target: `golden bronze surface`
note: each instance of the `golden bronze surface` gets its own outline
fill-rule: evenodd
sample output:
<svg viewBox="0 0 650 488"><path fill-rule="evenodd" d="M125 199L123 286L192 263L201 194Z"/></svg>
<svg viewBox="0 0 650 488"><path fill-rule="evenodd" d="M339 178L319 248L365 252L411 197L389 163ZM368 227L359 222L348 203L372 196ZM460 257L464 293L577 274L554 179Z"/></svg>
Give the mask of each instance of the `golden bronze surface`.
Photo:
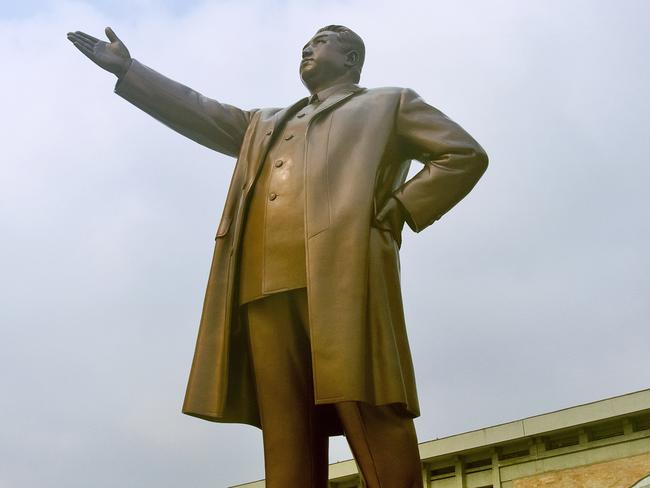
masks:
<svg viewBox="0 0 650 488"><path fill-rule="evenodd" d="M345 431L368 487L414 488L422 482L413 478L417 446L412 419L420 414L402 304L399 271L399 249L404 221L418 233L443 216L471 190L487 167L487 154L469 134L412 90L403 88L366 89L357 85L366 52L362 40L350 30L340 26L326 26L304 45L299 73L311 95L286 108L240 109L204 96L132 59L123 42L107 27L108 44L80 31L67 34L72 43L95 63L119 77L114 92L174 130L199 143L237 159L218 231L194 357L183 408L185 414L219 422L240 422L263 428L267 458L267 487L306 486L325 487L321 463L327 464L323 435ZM306 473L292 461L305 452L321 471ZM411 160L424 164L413 178L406 180ZM285 444L283 457L269 454L277 443ZM278 441L283 433L296 442Z"/></svg>

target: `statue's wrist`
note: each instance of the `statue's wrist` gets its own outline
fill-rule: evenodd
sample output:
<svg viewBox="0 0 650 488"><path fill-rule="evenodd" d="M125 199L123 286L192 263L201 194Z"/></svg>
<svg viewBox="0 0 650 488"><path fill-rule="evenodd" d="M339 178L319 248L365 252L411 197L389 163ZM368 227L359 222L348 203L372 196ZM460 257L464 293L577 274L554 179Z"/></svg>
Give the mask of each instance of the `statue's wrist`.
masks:
<svg viewBox="0 0 650 488"><path fill-rule="evenodd" d="M118 79L122 79L126 73L127 73L131 66L132 62L132 58L130 56L120 67L117 71L118 72L114 72Z"/></svg>

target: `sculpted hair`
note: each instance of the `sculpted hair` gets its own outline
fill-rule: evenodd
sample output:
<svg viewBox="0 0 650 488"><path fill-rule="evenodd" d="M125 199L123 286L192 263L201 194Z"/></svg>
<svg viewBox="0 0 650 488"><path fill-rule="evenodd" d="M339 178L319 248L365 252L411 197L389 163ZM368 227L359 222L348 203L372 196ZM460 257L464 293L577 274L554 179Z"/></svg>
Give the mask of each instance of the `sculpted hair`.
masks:
<svg viewBox="0 0 650 488"><path fill-rule="evenodd" d="M353 69L356 73L355 83L359 82L362 68L365 58L365 46L362 38L349 28L339 25L330 25L321 28L316 32L319 33L325 31L334 32L338 34L338 40L345 48L357 51L359 55L359 62Z"/></svg>

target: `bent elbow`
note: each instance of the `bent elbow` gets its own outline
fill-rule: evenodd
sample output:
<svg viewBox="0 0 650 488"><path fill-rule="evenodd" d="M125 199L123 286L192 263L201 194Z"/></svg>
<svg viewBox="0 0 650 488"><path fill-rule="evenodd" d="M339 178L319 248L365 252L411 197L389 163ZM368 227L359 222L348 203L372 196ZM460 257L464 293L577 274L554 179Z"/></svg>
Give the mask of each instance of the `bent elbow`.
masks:
<svg viewBox="0 0 650 488"><path fill-rule="evenodd" d="M476 151L475 157L476 165L478 170L482 175L486 171L489 162L489 158L486 152L481 148Z"/></svg>

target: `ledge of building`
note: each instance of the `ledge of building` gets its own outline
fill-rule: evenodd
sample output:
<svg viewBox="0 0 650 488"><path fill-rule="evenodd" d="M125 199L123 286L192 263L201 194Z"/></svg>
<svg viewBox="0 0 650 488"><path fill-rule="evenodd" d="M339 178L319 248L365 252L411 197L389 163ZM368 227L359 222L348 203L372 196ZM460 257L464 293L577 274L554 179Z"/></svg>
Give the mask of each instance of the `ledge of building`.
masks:
<svg viewBox="0 0 650 488"><path fill-rule="evenodd" d="M587 403L488 427L420 443L419 447L421 460L424 460L502 443L510 442L568 428L623 416L629 415L650 409L650 389L647 389L623 395ZM355 460L348 460L330 465L330 480L358 473Z"/></svg>
<svg viewBox="0 0 650 488"><path fill-rule="evenodd" d="M489 427L458 434L419 444L421 459L424 459L482 447L495 444L507 442L600 421L628 415L650 409L650 389L631 393L567 408Z"/></svg>

